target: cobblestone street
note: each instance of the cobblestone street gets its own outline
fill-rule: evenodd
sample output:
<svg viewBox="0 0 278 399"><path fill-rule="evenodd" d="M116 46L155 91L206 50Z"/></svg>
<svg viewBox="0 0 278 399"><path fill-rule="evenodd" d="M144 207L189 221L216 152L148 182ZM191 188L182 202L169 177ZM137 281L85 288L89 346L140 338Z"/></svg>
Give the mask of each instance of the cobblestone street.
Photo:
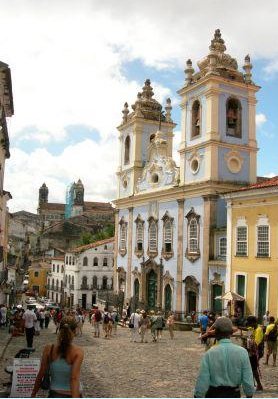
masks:
<svg viewBox="0 0 278 399"><path fill-rule="evenodd" d="M196 378L198 372L201 356L204 351L198 340L198 334L190 332L175 332L175 339L171 342L167 330L163 334L162 340L158 343L152 343L149 335L149 343L130 343L130 331L126 328L118 327L118 336L108 340L101 338L97 339L93 337L91 326L86 321L82 337L77 337L75 342L84 348L85 358L82 371L81 380L84 388L83 393L85 397L192 397ZM262 371L262 380L265 389L263 393L254 397L278 397L278 384L277 369L270 366ZM55 342L54 326L51 322L48 330L42 330L40 337L35 337L34 346L37 350L32 356L38 358L45 343ZM20 349L26 346L25 337L13 338L4 358L10 358ZM0 347L1 353L8 336L6 331L0 330ZM7 380L2 363L0 372L1 382Z"/></svg>

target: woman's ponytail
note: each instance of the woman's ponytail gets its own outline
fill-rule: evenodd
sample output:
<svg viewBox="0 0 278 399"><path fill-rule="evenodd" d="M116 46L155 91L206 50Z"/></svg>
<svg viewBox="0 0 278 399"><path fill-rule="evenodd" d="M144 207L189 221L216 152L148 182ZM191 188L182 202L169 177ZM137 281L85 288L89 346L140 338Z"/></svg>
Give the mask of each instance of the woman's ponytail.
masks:
<svg viewBox="0 0 278 399"><path fill-rule="evenodd" d="M66 317L64 318L63 318L60 324L60 327L58 339L58 351L62 358L65 358L68 350L74 337L77 325L75 321L72 317Z"/></svg>

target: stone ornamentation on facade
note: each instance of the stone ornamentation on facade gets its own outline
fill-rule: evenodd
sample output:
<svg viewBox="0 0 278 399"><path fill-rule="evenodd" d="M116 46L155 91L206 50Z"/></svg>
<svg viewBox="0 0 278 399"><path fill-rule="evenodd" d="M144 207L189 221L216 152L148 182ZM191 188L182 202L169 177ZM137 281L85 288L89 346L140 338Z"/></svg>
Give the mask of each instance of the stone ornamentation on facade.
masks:
<svg viewBox="0 0 278 399"><path fill-rule="evenodd" d="M239 173L242 168L244 161L243 157L242 157L238 151L230 151L226 154L225 155L225 160L228 168L230 172L235 174Z"/></svg>
<svg viewBox="0 0 278 399"><path fill-rule="evenodd" d="M176 165L175 161L170 157L167 156L167 143L163 136L162 132L158 131L155 136L150 145L149 150L149 162L147 162L143 170L142 175L138 180L136 190L137 193L147 190L161 188L178 184L179 178L179 169Z"/></svg>

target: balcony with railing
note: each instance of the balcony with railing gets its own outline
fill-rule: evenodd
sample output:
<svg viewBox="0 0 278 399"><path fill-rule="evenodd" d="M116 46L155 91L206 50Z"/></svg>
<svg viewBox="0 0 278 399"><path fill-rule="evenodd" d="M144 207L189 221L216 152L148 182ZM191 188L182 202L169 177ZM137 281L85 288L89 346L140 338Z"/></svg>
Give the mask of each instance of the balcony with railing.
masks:
<svg viewBox="0 0 278 399"><path fill-rule="evenodd" d="M87 284L81 284L81 285L80 289L83 290L89 290L89 285Z"/></svg>

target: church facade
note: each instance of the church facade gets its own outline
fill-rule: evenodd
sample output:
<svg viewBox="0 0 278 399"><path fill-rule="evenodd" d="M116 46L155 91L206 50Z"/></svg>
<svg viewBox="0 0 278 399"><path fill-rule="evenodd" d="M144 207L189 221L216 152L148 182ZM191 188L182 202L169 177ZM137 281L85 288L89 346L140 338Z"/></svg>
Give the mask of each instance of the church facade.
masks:
<svg viewBox="0 0 278 399"><path fill-rule="evenodd" d="M181 132L179 152L180 166L176 165L172 155L174 121L171 117L171 100L167 99L165 109L155 100L150 81L146 81L131 110L125 102L122 122L118 128L119 134L120 163L117 172L118 183L116 200L114 282L115 291L124 291L125 301L132 301L147 309L173 310L180 315L209 308L219 312L223 306L218 298L229 286L230 277L226 267L227 246L226 205L221 193L235 190L240 186L256 182L256 156L257 150L255 117L256 93L259 88L252 81L250 56L245 56L242 73L238 67L237 61L226 53L226 47L220 31L216 30L207 56L197 63L199 70L195 73L191 60L187 61L185 72L185 83L178 92L181 98Z"/></svg>

